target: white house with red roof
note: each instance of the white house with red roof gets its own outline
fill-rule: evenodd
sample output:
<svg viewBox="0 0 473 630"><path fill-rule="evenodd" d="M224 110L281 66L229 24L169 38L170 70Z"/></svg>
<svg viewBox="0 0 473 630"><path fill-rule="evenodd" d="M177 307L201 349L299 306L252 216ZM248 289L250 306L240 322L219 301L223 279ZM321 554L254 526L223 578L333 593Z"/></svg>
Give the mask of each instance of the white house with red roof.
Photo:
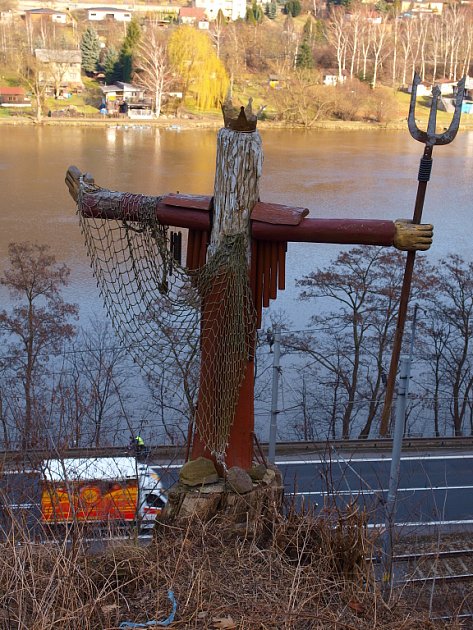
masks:
<svg viewBox="0 0 473 630"><path fill-rule="evenodd" d="M179 12L179 23L184 24L196 25L200 28L208 28L208 22L204 8L190 7L180 7ZM203 22L206 26L200 26Z"/></svg>

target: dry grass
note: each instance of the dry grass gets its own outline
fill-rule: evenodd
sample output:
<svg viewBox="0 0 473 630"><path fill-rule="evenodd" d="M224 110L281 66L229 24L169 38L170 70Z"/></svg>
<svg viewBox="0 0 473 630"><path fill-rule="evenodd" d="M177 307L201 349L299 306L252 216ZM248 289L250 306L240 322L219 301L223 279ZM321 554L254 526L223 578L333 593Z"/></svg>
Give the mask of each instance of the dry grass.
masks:
<svg viewBox="0 0 473 630"><path fill-rule="evenodd" d="M17 539L12 533L0 547L0 628L5 629L45 630L55 628L71 630L112 629L125 620L143 623L153 619L160 620L168 616L171 608L167 593L169 588L174 591L178 606L175 622L169 627L202 629L223 627L250 630L382 630L422 630L445 627L430 623L422 611L414 611L399 601L386 606L383 602L369 566L363 559L371 554L371 542L366 534L363 516L355 510L346 514L330 513L321 518L292 511L284 518L276 515L265 522L259 522L254 530L238 531L227 522L217 519L205 524L195 521L179 526L161 522L157 528L153 543L145 547L136 545L131 541L110 546L99 553L88 551L79 537L74 544L35 544ZM216 620L233 619L234 625L219 625Z"/></svg>

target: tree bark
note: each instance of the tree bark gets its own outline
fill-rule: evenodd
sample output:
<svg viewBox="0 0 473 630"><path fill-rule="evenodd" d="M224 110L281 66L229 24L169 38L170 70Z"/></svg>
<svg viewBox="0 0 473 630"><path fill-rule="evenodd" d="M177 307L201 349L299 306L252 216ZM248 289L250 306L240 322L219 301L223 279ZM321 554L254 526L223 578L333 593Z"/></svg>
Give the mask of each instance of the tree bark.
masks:
<svg viewBox="0 0 473 630"><path fill-rule="evenodd" d="M207 257L209 263L227 238L243 234L245 241L249 274L251 248L250 243L250 214L259 197L259 180L262 172L263 156L261 139L258 132L239 132L224 128L219 131L217 141L216 173L214 187L214 208L211 234ZM252 340L235 414L228 439L225 463L227 467L238 466L245 469L251 468L253 455L254 407L254 340ZM216 415L212 407L218 404L213 382L219 375L213 373L213 366L218 366L220 358L215 355L220 344L207 332L201 338L201 364L206 369L202 370L195 421L196 426L191 459L211 455L202 437L213 429L205 425ZM228 333L218 320L222 317L219 307L222 289L218 281L203 304L202 317L202 328L213 328L216 334L224 335Z"/></svg>

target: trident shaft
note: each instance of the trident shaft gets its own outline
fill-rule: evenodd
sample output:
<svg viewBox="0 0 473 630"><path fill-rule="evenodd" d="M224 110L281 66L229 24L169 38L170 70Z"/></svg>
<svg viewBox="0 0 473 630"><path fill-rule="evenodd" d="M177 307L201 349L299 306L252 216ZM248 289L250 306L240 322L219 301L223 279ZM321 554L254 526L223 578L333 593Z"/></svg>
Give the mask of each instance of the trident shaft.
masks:
<svg viewBox="0 0 473 630"><path fill-rule="evenodd" d="M457 86L457 93L455 101L455 111L449 128L442 134L436 134L436 120L438 100L441 94L439 86L435 85L432 91L432 101L427 128L427 131L421 131L417 126L415 120L415 114L417 87L422 80L416 72L413 81L408 121L408 127L412 137L425 145L424 152L420 162L418 177L418 186L412 223L418 225L421 221L426 191L432 168L432 153L434 145L443 145L451 143L458 132L461 114L461 106L463 98L465 82L465 76L460 80ZM401 292L400 301L392 354L386 389L384 405L380 426L380 436L385 437L388 433L394 389L400 355L410 293L415 259L415 251L408 251Z"/></svg>

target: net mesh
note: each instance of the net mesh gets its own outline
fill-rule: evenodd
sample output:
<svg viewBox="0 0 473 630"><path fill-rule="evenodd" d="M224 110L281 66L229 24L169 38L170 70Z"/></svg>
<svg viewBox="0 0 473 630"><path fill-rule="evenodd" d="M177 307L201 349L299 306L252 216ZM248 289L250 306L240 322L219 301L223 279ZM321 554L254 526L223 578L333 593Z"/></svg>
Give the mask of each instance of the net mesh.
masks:
<svg viewBox="0 0 473 630"><path fill-rule="evenodd" d="M159 198L109 191L82 180L79 189L78 214L92 268L106 309L120 342L128 349L136 363L152 378L159 370L175 370L186 364L190 353L196 352L200 378L196 430L208 450L223 461L248 358L251 354L256 326L255 310L248 279L247 242L245 235L226 237L210 260L193 271L176 261L170 247L170 230L158 222L156 209ZM134 217L132 221L84 216L91 206L99 209L98 216Z"/></svg>

